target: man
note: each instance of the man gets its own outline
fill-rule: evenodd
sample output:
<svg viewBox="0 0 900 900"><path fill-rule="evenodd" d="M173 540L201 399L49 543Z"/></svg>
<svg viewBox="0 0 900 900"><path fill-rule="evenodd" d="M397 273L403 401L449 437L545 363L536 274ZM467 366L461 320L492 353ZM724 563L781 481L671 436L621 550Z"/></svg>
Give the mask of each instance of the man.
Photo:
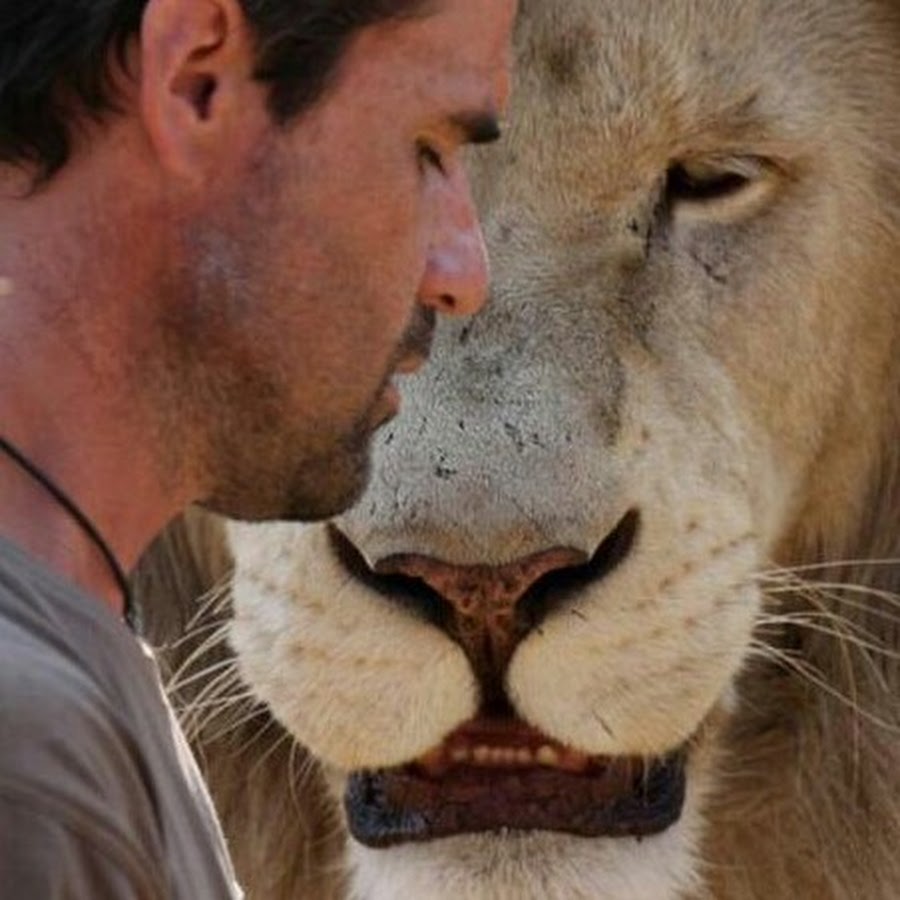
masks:
<svg viewBox="0 0 900 900"><path fill-rule="evenodd" d="M508 44L516 0L0 0L0 724L0 889L5 897L214 898L238 895L209 802L163 701L152 664L123 624L123 575L158 530L192 501L241 519L325 517L349 506L365 484L370 436L399 409L394 376L413 372L425 359L435 314L472 315L484 302L487 276L483 243L461 162L463 145L495 139L508 88Z"/></svg>

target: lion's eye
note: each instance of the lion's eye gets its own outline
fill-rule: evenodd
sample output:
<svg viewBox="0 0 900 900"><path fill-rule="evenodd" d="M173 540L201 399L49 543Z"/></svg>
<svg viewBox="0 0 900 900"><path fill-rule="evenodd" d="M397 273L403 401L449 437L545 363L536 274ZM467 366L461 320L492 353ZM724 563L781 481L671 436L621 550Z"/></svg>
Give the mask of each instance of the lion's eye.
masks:
<svg viewBox="0 0 900 900"><path fill-rule="evenodd" d="M668 179L668 191L671 198L678 201L703 202L731 195L747 186L749 179L743 172L722 170L706 165L683 163L670 168Z"/></svg>
<svg viewBox="0 0 900 900"><path fill-rule="evenodd" d="M766 196L773 183L771 166L763 159L756 157L736 157L730 158L685 159L672 164L667 174L666 193L671 208L691 212L698 217L721 218L740 217L741 213L749 213Z"/></svg>

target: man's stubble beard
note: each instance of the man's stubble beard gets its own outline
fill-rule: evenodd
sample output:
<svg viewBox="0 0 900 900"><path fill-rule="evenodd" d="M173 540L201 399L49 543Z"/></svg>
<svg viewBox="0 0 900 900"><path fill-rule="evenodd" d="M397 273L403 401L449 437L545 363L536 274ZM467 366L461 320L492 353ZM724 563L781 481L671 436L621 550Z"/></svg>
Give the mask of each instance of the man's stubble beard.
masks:
<svg viewBox="0 0 900 900"><path fill-rule="evenodd" d="M349 409L336 382L332 387L332 409L307 413L301 421L295 407L299 390L297 370L280 368L276 361L289 362L293 356L282 304L279 321L265 319L268 295L274 289L267 277L267 261L279 258L269 226L283 217L283 184L292 174L275 153L262 156L233 208L218 216L183 227L158 280L165 310L160 319L161 354L147 353L143 359L160 360L159 365L140 368L145 387L156 397L161 470L168 473L192 468L195 482L207 485L196 501L228 517L252 521L278 519L312 521L330 518L350 508L366 490L371 468L370 454L382 396L397 363L407 355L427 356L435 321L434 312L413 304L409 326L363 408ZM361 270L354 281L328 288L351 298L366 280Z"/></svg>
<svg viewBox="0 0 900 900"><path fill-rule="evenodd" d="M313 418L299 418L292 401L295 395L294 387L280 371L236 362L232 365L200 367L190 379L195 421L200 421L202 470L208 489L198 501L212 511L243 521L289 520L294 521L315 521L329 518L348 509L363 493L369 481L371 445L374 437L373 413L383 386L349 425L338 416L325 414Z"/></svg>
<svg viewBox="0 0 900 900"><path fill-rule="evenodd" d="M229 401L219 406L227 413L212 420L213 471L218 472L217 489L200 502L209 509L232 518L248 521L286 520L308 522L326 520L346 511L361 498L370 480L372 447L378 429L388 421L378 421L378 408L399 362L410 356L425 358L429 353L436 321L435 312L415 306L409 323L368 402L349 427L337 428L335 421L300 422L295 430L287 431L286 424L295 420L290 411L290 384L280 383L265 372L230 372L236 382L225 391ZM260 440L234 440L238 435L258 435Z"/></svg>
<svg viewBox="0 0 900 900"><path fill-rule="evenodd" d="M197 283L196 272L182 270L175 279L170 273L163 282L168 299L156 342L142 354L134 354L138 390L152 397L153 420L147 436L156 448L161 478L186 479L205 486L195 501L220 514L247 521L285 520L314 521L329 518L348 509L363 494L369 479L375 408L391 373L387 372L366 406L353 417L339 401L334 405L339 414L300 419L292 404L297 392L296 376L282 370L274 361L284 349L272 345L270 354L246 351L253 340L223 309L254 309L253 297L232 297L236 285L253 284L246 272L231 272L219 257L220 284ZM262 327L258 340L260 346L286 340L284 335Z"/></svg>
<svg viewBox="0 0 900 900"><path fill-rule="evenodd" d="M292 421L290 410L259 407L259 382L249 391L245 403L231 405L229 415L214 423L210 469L215 473L213 490L201 502L207 508L230 517L247 521L287 520L308 522L328 519L348 509L360 498L368 484L371 468L370 456L373 437L370 408L366 409L352 426L341 431L333 431L333 423L300 423L296 429L288 429L285 424ZM320 439L323 429L331 433L327 440Z"/></svg>

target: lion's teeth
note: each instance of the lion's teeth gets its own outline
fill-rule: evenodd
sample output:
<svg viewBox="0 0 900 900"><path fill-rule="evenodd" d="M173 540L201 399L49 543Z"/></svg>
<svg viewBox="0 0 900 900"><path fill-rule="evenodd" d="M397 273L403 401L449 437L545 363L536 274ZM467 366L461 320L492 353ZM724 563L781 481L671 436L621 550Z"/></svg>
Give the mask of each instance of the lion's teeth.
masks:
<svg viewBox="0 0 900 900"><path fill-rule="evenodd" d="M450 752L450 758L453 763L460 764L468 762L472 758L468 747L462 745L453 748Z"/></svg>
<svg viewBox="0 0 900 900"><path fill-rule="evenodd" d="M492 749L486 746L480 745L473 749L472 756L475 763L479 765L488 765L492 760L493 754Z"/></svg>
<svg viewBox="0 0 900 900"><path fill-rule="evenodd" d="M545 767L558 768L565 762L560 751L549 745L543 745L536 751L523 747L500 747L484 745L470 746L457 744L449 749L445 758L452 764L461 765L472 764L483 767L526 767L538 764Z"/></svg>
<svg viewBox="0 0 900 900"><path fill-rule="evenodd" d="M560 763L560 755L554 748L548 745L543 745L537 750L536 759L540 765L548 767L557 767Z"/></svg>

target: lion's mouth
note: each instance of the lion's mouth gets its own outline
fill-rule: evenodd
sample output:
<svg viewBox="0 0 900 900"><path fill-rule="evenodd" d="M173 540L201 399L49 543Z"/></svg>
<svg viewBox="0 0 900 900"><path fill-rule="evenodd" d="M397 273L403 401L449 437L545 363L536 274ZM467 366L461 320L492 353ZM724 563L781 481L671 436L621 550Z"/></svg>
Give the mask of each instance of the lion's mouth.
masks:
<svg viewBox="0 0 900 900"><path fill-rule="evenodd" d="M646 836L664 831L680 818L685 792L685 752L679 751L655 762L637 758L588 756L559 744L517 719L478 718L458 728L440 746L407 767L354 774L349 781L345 804L350 832L359 843L376 848L466 834L512 829L561 832L586 837Z"/></svg>

